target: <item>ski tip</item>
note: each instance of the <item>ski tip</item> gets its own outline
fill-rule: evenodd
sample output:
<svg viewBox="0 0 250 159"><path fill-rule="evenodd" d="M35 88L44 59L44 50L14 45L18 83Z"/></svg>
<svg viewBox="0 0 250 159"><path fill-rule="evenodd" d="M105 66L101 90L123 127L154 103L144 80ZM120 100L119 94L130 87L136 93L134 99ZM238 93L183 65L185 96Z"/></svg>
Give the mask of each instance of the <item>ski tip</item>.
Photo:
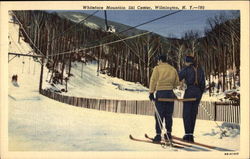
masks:
<svg viewBox="0 0 250 159"><path fill-rule="evenodd" d="M148 138L148 136L145 132L145 137Z"/></svg>
<svg viewBox="0 0 250 159"><path fill-rule="evenodd" d="M129 138L132 139L133 139L132 135L130 133Z"/></svg>

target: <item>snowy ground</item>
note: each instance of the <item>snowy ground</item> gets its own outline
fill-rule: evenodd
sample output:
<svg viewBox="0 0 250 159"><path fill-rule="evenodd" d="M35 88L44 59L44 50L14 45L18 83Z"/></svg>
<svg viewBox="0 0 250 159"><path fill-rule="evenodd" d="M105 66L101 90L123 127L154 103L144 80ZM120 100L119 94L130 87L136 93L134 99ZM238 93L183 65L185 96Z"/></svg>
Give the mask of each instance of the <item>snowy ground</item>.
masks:
<svg viewBox="0 0 250 159"><path fill-rule="evenodd" d="M37 82L30 83L32 79L27 72L25 79L27 80L19 82L20 87L16 87L9 83L9 149L15 151L69 151L154 151L166 151L158 145L139 143L132 141L128 138L129 134L142 138L145 132L152 136L154 135L154 118L151 116L144 116L128 114L119 114L75 107L55 101L40 95L37 90L38 86ZM209 121L197 120L197 123L195 136L196 141L210 143L208 144L239 150L239 129L233 129L225 124L224 130L228 130L229 137L219 139L220 135L219 134L220 132L213 121ZM174 119L173 134L179 136L183 136L183 124L181 119Z"/></svg>
<svg viewBox="0 0 250 159"><path fill-rule="evenodd" d="M125 81L121 79L102 74L97 75L97 64L93 62L83 66L78 62L74 62L72 65L72 72L73 76L71 76L68 85L68 92L63 94L71 96L82 97L96 98L107 99L116 99L139 100L143 100L148 99L148 89L140 84L135 83L131 82ZM58 88L53 88L50 84L45 81L46 86L45 84L44 88L61 89L65 88L65 84L63 85L57 84L56 87ZM45 73L44 75L46 79L50 79L50 74Z"/></svg>
<svg viewBox="0 0 250 159"><path fill-rule="evenodd" d="M24 92L27 96L15 100L10 97L9 100L9 149L12 151L167 151L158 145L139 143L132 141L128 138L129 134L142 138L145 132L152 136L154 135L154 118L151 116L144 116L128 114L119 114L75 107L60 103L39 95L35 90L32 92ZM220 131L212 121L208 121L198 120L196 128L195 139L196 141L237 150L239 149L239 129L230 129L229 127L225 127L228 131L230 136L219 140L220 134L219 136ZM174 119L173 134L179 136L183 136L183 125L181 119ZM10 93L14 99L19 90ZM22 89L20 87L15 89Z"/></svg>
<svg viewBox="0 0 250 159"><path fill-rule="evenodd" d="M153 116L147 116L127 114L120 114L82 108L72 106L55 101L43 96L38 93L40 64L27 57L23 58L22 57L13 59L9 64L9 98L8 112L9 150L12 151L175 151L172 149L164 149L159 145L149 144L136 142L129 139L129 133L136 137L143 138L145 132L151 136L154 136L154 125L155 121ZM104 75L97 76L92 76L94 69L90 64L85 70L83 81L80 80L80 73L73 72L74 76L79 76L69 85L72 95L77 95L81 96L92 97L97 94L102 98L112 97L120 99L131 99L132 97L138 99L147 99L147 92L143 91L125 91L117 88L119 84L121 88L132 88L140 90L145 90L142 86L130 83L114 78L110 78ZM228 137L219 140L220 131L213 121L197 120L195 133L196 141L235 150L239 150L240 144L240 130L235 126L231 128L232 124L218 122L228 133ZM184 133L182 119L175 118L173 125L173 134L181 137ZM19 87L14 86L11 82L11 76L17 73ZM94 92L98 89L98 93ZM45 75L47 71L45 68Z"/></svg>

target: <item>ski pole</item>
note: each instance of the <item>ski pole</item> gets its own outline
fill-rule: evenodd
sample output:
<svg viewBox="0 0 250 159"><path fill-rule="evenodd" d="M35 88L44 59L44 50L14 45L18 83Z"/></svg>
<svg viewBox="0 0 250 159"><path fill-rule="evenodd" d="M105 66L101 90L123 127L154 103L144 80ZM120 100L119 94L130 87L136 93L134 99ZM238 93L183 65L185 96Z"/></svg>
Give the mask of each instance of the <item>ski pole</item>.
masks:
<svg viewBox="0 0 250 159"><path fill-rule="evenodd" d="M228 137L226 135L226 131L223 131L216 121L214 119L214 121L217 126L217 128L218 126L221 132L220 137L220 138L221 140L223 136ZM204 106L202 103L200 103L203 109L207 114L209 116L210 120L213 120L213 117Z"/></svg>
<svg viewBox="0 0 250 159"><path fill-rule="evenodd" d="M164 134L164 129L162 128L162 122L161 122L161 118L160 118L159 114L156 114L157 121L161 130L163 131L163 134ZM171 142L169 141L169 145L167 144L166 140L164 139L164 143L161 144L161 145L163 148L167 148L167 146L171 146L172 147L172 145ZM168 139L168 140L170 140Z"/></svg>
<svg viewBox="0 0 250 159"><path fill-rule="evenodd" d="M165 130L167 138L167 139L170 144L171 148L172 147L172 143L171 140L170 140L168 135L167 134L167 130L163 125L163 121L162 121L158 111L157 109L154 101L151 101L153 104L155 110L156 116L160 129L163 130L163 134ZM166 147L167 145L166 141L165 143L164 141L165 145Z"/></svg>

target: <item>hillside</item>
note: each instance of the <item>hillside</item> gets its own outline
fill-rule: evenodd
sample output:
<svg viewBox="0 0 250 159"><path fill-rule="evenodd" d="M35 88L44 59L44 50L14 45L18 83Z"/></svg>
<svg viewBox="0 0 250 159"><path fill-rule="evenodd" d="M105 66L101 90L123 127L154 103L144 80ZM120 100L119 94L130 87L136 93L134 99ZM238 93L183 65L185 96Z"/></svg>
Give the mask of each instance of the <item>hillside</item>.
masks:
<svg viewBox="0 0 250 159"><path fill-rule="evenodd" d="M83 23L84 25L93 29L100 29L105 30L105 20L96 16L93 16L89 18ZM74 22L79 22L89 16L90 15L85 13L79 12L57 12L57 14L61 17L62 17L66 18ZM132 27L124 24L123 24L108 20L108 24L114 26L116 30L116 32L119 32L125 30L129 28L131 28ZM135 29L133 29L123 33L124 34L128 36L129 36L146 32L145 30Z"/></svg>
<svg viewBox="0 0 250 159"><path fill-rule="evenodd" d="M135 100L148 100L148 88L145 87L138 83L130 82L114 77L111 77L105 74L99 74L97 77L97 66L96 62L89 63L82 66L82 64L78 62L74 62L72 65L72 73L73 75L68 82L68 92L62 92L62 94L70 96L82 97L91 98L112 99ZM60 91L61 89L65 89L65 82L63 85L59 84L53 86L45 81L44 89L51 89L55 91ZM51 73L45 75L48 80L51 74Z"/></svg>

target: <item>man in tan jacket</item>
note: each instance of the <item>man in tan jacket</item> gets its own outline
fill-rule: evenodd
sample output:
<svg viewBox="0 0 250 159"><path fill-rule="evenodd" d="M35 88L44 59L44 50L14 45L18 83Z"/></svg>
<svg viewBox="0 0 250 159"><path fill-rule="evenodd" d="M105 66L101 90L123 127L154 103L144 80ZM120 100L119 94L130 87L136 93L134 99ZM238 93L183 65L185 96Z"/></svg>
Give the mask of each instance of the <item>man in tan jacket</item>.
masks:
<svg viewBox="0 0 250 159"><path fill-rule="evenodd" d="M160 55L158 59L158 64L153 70L150 81L149 92L150 93L149 98L151 101L155 101L156 107L159 113L161 120L165 119L165 123L167 131L167 134L164 134L165 139L172 139L171 133L172 131L172 116L174 108L174 102L161 102L156 100L159 98L169 98L171 99L176 98L175 93L174 95L173 89L177 87L179 84L179 79L178 74L175 68L170 65L166 62L166 55ZM156 127L155 125L156 131L156 135L153 140L155 142L160 142L161 140L161 129L162 125L158 122L157 116L155 113ZM154 94L156 91L156 98L155 100Z"/></svg>

